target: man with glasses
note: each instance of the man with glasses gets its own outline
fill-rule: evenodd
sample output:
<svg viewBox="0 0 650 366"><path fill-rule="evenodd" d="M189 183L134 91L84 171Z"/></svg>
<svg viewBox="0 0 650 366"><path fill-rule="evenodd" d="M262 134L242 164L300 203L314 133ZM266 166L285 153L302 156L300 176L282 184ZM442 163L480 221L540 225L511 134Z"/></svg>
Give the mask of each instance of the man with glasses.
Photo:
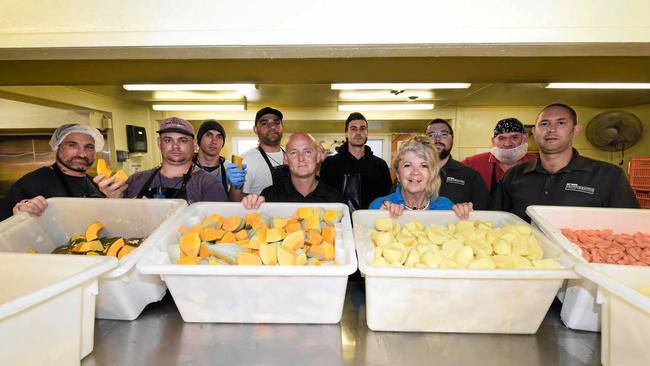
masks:
<svg viewBox="0 0 650 366"><path fill-rule="evenodd" d="M623 171L615 165L581 156L573 146L573 140L580 130L575 110L566 104L554 103L543 108L539 114L535 125L532 130L534 138L539 147L539 157L526 163L515 166L509 170L494 192L492 205L494 209L512 212L523 219L530 221L525 211L529 205L548 205L602 207L640 208L639 205Z"/></svg>
<svg viewBox="0 0 650 366"><path fill-rule="evenodd" d="M257 112L255 118L255 122L253 130L258 137L259 142L258 146L242 154L243 162L247 167L247 171L243 187L243 194L258 194L265 188L282 181L288 175L287 168L283 161L284 157L284 150L281 146L281 141L283 134L283 115L279 110L269 107L264 107Z"/></svg>
<svg viewBox="0 0 650 366"><path fill-rule="evenodd" d="M426 134L439 153L441 168L441 182L440 195L448 198L454 203L472 202L474 210L484 210L489 208L489 195L479 173L475 170L455 160L451 156L451 150L453 146L453 130L449 123L443 119L438 118L429 122L426 129Z"/></svg>
<svg viewBox="0 0 650 366"><path fill-rule="evenodd" d="M525 131L522 123L517 118L508 118L498 121L494 129L492 141L493 146L489 152L477 154L467 158L462 162L479 172L489 192L493 192L496 185L503 177L506 171L515 165L533 160L538 156L533 153L528 153L528 136Z"/></svg>
<svg viewBox="0 0 650 366"><path fill-rule="evenodd" d="M388 166L384 160L374 155L370 147L366 145L368 137L368 122L361 113L355 112L350 114L345 123L345 129L347 136L346 142L339 147L337 154L326 158L322 164L320 172L321 181L325 182L342 193L346 204L353 211L359 209L367 209L370 203L376 198L384 196L391 192L392 183Z"/></svg>

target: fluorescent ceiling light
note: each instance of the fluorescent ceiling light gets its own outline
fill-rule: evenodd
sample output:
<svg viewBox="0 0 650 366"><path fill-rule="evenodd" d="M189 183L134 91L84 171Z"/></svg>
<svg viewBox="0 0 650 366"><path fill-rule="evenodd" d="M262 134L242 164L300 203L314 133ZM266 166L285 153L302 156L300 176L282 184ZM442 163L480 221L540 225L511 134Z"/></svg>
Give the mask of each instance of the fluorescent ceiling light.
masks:
<svg viewBox="0 0 650 366"><path fill-rule="evenodd" d="M153 110L158 111L246 111L245 105L241 104L153 104L152 106Z"/></svg>
<svg viewBox="0 0 650 366"><path fill-rule="evenodd" d="M162 100L192 101L215 100L242 100L244 96L243 92L233 91L153 91L153 99Z"/></svg>
<svg viewBox="0 0 650 366"><path fill-rule="evenodd" d="M404 103L400 104L395 103L391 104L338 104L338 111L379 111L402 110L431 110L434 108L434 104L430 103Z"/></svg>
<svg viewBox="0 0 650 366"><path fill-rule="evenodd" d="M420 90L406 91L402 93L396 94L384 90L368 91L349 91L345 90L339 92L339 98L342 100L407 100L411 97L417 97L417 99L433 99L433 92Z"/></svg>
<svg viewBox="0 0 650 366"><path fill-rule="evenodd" d="M125 90L132 91L156 91L154 90L162 91L164 90L169 91L173 90L177 91L182 90L226 90L247 91L255 89L255 84L125 84L123 86Z"/></svg>
<svg viewBox="0 0 650 366"><path fill-rule="evenodd" d="M545 88L558 89L650 89L650 83L549 83Z"/></svg>
<svg viewBox="0 0 650 366"><path fill-rule="evenodd" d="M238 121L237 125L239 130L252 130L254 126L254 121Z"/></svg>
<svg viewBox="0 0 650 366"><path fill-rule="evenodd" d="M343 84L331 84L331 89L334 90L398 90L417 89L421 90L436 89L461 89L468 88L472 85L469 83L347 83Z"/></svg>

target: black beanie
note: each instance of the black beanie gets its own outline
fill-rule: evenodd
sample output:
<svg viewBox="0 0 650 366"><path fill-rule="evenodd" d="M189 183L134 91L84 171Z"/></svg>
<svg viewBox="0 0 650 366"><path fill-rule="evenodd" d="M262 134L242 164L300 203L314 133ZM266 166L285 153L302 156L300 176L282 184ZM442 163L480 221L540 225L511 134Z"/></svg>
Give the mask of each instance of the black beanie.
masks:
<svg viewBox="0 0 650 366"><path fill-rule="evenodd" d="M215 130L221 133L223 137L225 146L226 135L225 131L221 124L215 120L205 120L201 125L197 133L197 144L200 144L202 138L204 134L211 130Z"/></svg>

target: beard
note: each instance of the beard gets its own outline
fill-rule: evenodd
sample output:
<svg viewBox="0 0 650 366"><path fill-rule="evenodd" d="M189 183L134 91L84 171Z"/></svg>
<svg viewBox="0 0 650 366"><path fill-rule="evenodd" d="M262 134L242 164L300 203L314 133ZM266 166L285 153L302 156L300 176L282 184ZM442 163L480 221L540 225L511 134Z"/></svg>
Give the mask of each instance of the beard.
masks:
<svg viewBox="0 0 650 366"><path fill-rule="evenodd" d="M451 150L451 149L444 149L439 152L439 159L442 160L443 160L449 156L450 156Z"/></svg>
<svg viewBox="0 0 650 366"><path fill-rule="evenodd" d="M275 146L279 145L282 138L282 133L277 133L277 135L269 134L259 136L259 140L266 145L271 146Z"/></svg>
<svg viewBox="0 0 650 366"><path fill-rule="evenodd" d="M56 157L56 161L68 169L80 173L86 173L87 169L93 164L94 160L89 158L79 157L73 157L69 159L63 159L57 151ZM73 165L75 160L78 161L83 161L84 166L81 168Z"/></svg>

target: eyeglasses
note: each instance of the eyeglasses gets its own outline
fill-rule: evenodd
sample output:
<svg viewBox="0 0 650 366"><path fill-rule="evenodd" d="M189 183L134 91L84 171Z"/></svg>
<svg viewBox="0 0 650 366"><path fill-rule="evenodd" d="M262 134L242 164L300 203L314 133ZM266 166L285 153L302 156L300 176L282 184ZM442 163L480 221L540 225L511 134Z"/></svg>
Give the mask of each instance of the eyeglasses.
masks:
<svg viewBox="0 0 650 366"><path fill-rule="evenodd" d="M429 138L433 138L437 137L444 138L451 136L450 132L446 131L435 131L427 133L427 135Z"/></svg>

